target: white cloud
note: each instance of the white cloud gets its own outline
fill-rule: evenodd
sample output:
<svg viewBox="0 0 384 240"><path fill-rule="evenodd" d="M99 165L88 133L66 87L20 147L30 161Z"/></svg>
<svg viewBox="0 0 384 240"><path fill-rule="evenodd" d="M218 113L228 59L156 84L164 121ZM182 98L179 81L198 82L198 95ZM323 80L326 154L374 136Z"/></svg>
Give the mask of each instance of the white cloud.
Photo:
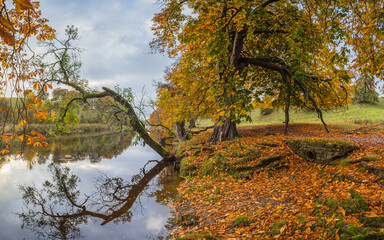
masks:
<svg viewBox="0 0 384 240"><path fill-rule="evenodd" d="M105 85L112 87L118 84L122 87L131 87L134 92L140 92L143 86L148 86L147 91L154 94L154 90L151 86L153 78L157 80L162 79L164 67L170 64L170 60L164 56L149 54L150 49L148 45L153 36L150 28L152 24L151 21L156 11L160 10L159 5L156 4L154 0L112 0L108 1L96 0L41 0L41 7L43 16L47 18L51 24L58 32L59 38L63 36L64 30L67 25L73 25L79 28L80 41L77 43L78 47L85 49L82 56L84 77L89 80L91 86L95 86L100 87Z"/></svg>

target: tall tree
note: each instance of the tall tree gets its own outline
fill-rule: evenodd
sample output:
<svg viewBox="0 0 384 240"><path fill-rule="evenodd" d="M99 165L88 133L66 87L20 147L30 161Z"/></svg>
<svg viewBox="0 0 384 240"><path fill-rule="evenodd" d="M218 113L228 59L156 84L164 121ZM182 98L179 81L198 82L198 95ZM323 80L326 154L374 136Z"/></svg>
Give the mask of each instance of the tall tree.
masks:
<svg viewBox="0 0 384 240"><path fill-rule="evenodd" d="M345 69L347 62L346 49L337 49L344 37L341 25L343 9L339 9L336 2L323 2L307 0L300 1L256 0L217 1L185 0L165 0L163 8L154 18L153 30L156 37L151 44L152 48L160 52L167 52L169 56L178 58L183 69L192 64L203 67L201 78L189 78L187 71L182 71L184 75L184 84L180 86L185 94L189 89L183 86L189 86L198 81L202 81L201 85L205 84L209 90L215 106L212 116L216 123L213 133L210 138L211 142L231 139L237 136L236 125L242 117L248 117L254 100L261 97L259 89L267 84L273 89L284 93L284 100L280 103L288 110L293 96L300 101L295 101L315 109L321 119L322 115L320 107L328 107L346 103L345 99L350 77ZM329 92L336 93L329 99ZM290 120L287 114L286 124Z"/></svg>

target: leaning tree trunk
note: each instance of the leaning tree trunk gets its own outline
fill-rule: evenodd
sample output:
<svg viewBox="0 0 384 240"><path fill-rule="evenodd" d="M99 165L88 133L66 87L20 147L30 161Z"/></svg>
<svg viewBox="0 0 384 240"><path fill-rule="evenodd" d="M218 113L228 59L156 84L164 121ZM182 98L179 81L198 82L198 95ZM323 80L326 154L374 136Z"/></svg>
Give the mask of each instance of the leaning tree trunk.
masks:
<svg viewBox="0 0 384 240"><path fill-rule="evenodd" d="M75 98L68 104L70 104L74 101L79 100L83 100L96 98L100 98L110 96L114 98L114 100L121 104L125 109L125 113L130 125L135 132L142 138L144 142L148 145L162 157L165 159L172 159L174 156L164 148L155 140L150 136L146 128L139 118L136 114L131 104L119 94L112 90L106 87L102 87L103 92L93 92L89 93L79 86L70 82L55 81L61 83L74 88L77 90L83 95L82 98Z"/></svg>
<svg viewBox="0 0 384 240"><path fill-rule="evenodd" d="M187 133L185 129L185 122L183 121L179 122L176 122L176 135L179 142L181 142L185 141L187 137Z"/></svg>
<svg viewBox="0 0 384 240"><path fill-rule="evenodd" d="M208 141L208 142L213 143L214 143L227 140L231 140L238 136L238 134L235 122L231 121L231 119L227 118L222 122L220 118L218 122L215 123L215 124L213 132Z"/></svg>
<svg viewBox="0 0 384 240"><path fill-rule="evenodd" d="M147 131L147 130L140 120L137 116L131 104L120 95L109 88L103 87L102 89L110 96L112 97L126 108L126 113L128 117L130 124L135 132L137 132L144 141L147 144L154 150L162 157L166 159L172 157L170 153L166 150L156 141L152 138L150 136Z"/></svg>

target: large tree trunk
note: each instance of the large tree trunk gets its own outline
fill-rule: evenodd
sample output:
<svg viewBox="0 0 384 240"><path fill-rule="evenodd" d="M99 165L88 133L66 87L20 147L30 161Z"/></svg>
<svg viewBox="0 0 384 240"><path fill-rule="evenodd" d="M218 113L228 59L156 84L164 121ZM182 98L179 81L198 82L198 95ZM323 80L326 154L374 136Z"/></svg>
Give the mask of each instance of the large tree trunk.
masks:
<svg viewBox="0 0 384 240"><path fill-rule="evenodd" d="M213 143L214 143L227 140L231 140L238 136L238 134L235 122L231 121L232 120L228 118L222 122L220 118L215 124L215 126L213 132L208 141L208 142Z"/></svg>
<svg viewBox="0 0 384 240"><path fill-rule="evenodd" d="M176 122L176 135L179 142L181 142L185 141L187 137L187 133L185 129L185 122L183 121L181 122Z"/></svg>
<svg viewBox="0 0 384 240"><path fill-rule="evenodd" d="M208 141L211 143L214 143L227 140L231 140L238 136L238 133L236 127L236 123L230 118L226 118L223 122L223 118L219 118L215 125L213 132ZM236 73L240 74L246 65L241 63L240 58L243 47L244 39L246 35L247 31L246 25L241 31L236 31L233 41L232 49L230 49L230 53L228 57L229 63L234 66L236 70L233 74ZM221 97L226 101L225 107L228 107L232 105L232 96L228 93L227 88L229 87L228 76L223 76L224 71L220 70L218 76L219 82L222 82L222 86L224 91ZM216 68L220 69L220 63L218 63ZM224 8L223 12L227 10Z"/></svg>
<svg viewBox="0 0 384 240"><path fill-rule="evenodd" d="M284 113L285 111L285 127L284 134L286 135L288 134L289 122L289 110L290 106L291 88L289 78L284 74L282 74L282 77L285 82L286 86L285 106Z"/></svg>

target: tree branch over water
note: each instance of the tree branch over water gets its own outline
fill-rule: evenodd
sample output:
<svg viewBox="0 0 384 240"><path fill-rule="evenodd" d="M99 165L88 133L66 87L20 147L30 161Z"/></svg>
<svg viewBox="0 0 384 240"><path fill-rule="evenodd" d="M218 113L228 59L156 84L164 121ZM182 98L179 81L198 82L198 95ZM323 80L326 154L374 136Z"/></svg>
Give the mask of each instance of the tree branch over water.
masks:
<svg viewBox="0 0 384 240"><path fill-rule="evenodd" d="M112 97L116 103L121 107L123 111L119 111L119 116L124 116L132 129L143 139L145 143L158 153L162 157L166 159L173 158L171 154L149 135L145 126L136 113L132 105L133 97L130 89L126 89L119 91L115 91L109 88L105 87L102 88L103 91L95 91L88 88L87 81L80 78L80 70L81 64L77 57L79 49L71 45L72 41L77 39L78 37L77 29L72 26L66 29L67 39L64 41L55 40L47 42L44 44L48 49L47 53L43 57L50 57L54 59L54 63L44 63L44 58L41 61L41 65L45 68L47 73L43 82L51 82L68 86L79 92L79 96L70 101L63 112L62 118L65 117L69 105L75 101L83 101L85 102L89 99ZM57 44L61 45L60 47L56 47ZM118 114L111 114L116 116Z"/></svg>

